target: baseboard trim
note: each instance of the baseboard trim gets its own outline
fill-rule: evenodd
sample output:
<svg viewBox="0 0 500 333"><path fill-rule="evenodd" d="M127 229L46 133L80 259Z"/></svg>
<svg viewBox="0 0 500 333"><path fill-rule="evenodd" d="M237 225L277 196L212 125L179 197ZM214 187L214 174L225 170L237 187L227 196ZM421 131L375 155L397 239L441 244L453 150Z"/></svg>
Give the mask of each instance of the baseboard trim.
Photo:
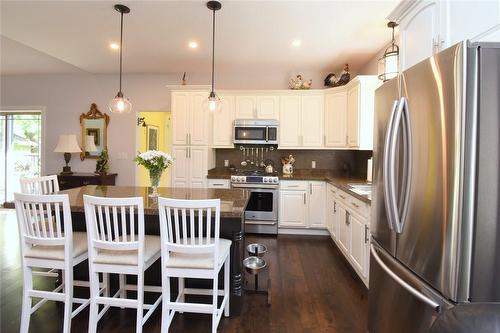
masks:
<svg viewBox="0 0 500 333"><path fill-rule="evenodd" d="M279 228L278 230L278 234L282 234L301 235L315 235L315 236L319 235L324 236L328 236L330 235L327 229L317 229L287 228Z"/></svg>

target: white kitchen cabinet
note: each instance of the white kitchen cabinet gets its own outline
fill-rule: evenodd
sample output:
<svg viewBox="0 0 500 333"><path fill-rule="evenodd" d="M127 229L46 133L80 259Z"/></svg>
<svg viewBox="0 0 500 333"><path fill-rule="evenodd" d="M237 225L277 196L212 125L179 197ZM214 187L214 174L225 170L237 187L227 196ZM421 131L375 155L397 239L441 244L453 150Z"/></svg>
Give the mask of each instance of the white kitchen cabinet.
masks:
<svg viewBox="0 0 500 333"><path fill-rule="evenodd" d="M256 96L242 95L240 96L236 96L236 119L252 119L256 118Z"/></svg>
<svg viewBox="0 0 500 333"><path fill-rule="evenodd" d="M171 95L171 108L172 116L173 138L172 143L175 145L192 145L205 146L209 144L208 136L209 124L208 111L204 109L203 104L208 95L208 92L202 91L173 91Z"/></svg>
<svg viewBox="0 0 500 333"><path fill-rule="evenodd" d="M309 181L309 193L308 216L308 222L309 227L314 228L326 228L326 183L323 181Z"/></svg>
<svg viewBox="0 0 500 333"><path fill-rule="evenodd" d="M334 215L334 209L335 191L333 185L329 184L327 184L326 195L326 223L327 229L332 237L332 239L336 239L333 235L334 233L333 229Z"/></svg>
<svg viewBox="0 0 500 333"><path fill-rule="evenodd" d="M257 114L257 118L262 119L279 119L279 105L280 97L275 95L257 95L257 104L256 108Z"/></svg>
<svg viewBox="0 0 500 333"><path fill-rule="evenodd" d="M236 96L236 119L278 119L279 113L279 95L240 95Z"/></svg>
<svg viewBox="0 0 500 333"><path fill-rule="evenodd" d="M299 147L301 143L300 139L301 137L300 132L302 116L301 113L301 97L298 95L281 96L280 109L280 119L279 136L280 138L279 143L279 147Z"/></svg>
<svg viewBox="0 0 500 333"><path fill-rule="evenodd" d="M233 136L235 113L235 96L227 95L220 95L221 100L222 104L221 110L213 113L212 118L212 147L217 148L234 148L233 140Z"/></svg>
<svg viewBox="0 0 500 333"><path fill-rule="evenodd" d="M487 40L489 32L494 33L495 28L500 24L500 1L481 0L457 1L423 0L416 1L403 1L389 14L388 19L399 23L400 71L404 70L431 56L435 53L466 39Z"/></svg>
<svg viewBox="0 0 500 333"><path fill-rule="evenodd" d="M365 272L366 262L367 261L365 247L366 249L366 241L367 237L365 233L366 231L366 221L351 211L349 214L349 221L351 230L350 235L351 237L350 242L351 248L349 254L351 261L354 265L354 268L364 276L365 276Z"/></svg>
<svg viewBox="0 0 500 333"><path fill-rule="evenodd" d="M326 228L326 183L322 181L281 181L280 186L279 227L317 228L322 229Z"/></svg>
<svg viewBox="0 0 500 333"><path fill-rule="evenodd" d="M306 92L306 93L281 96L280 101L280 135L279 148L323 148L323 133L324 95L321 93L316 93Z"/></svg>
<svg viewBox="0 0 500 333"><path fill-rule="evenodd" d="M358 76L346 86L347 92L347 147L350 149L369 150L373 150L373 129L375 90L381 82L374 76Z"/></svg>
<svg viewBox="0 0 500 333"><path fill-rule="evenodd" d="M325 134L325 147L338 148L345 148L347 145L347 92L343 89L330 89L325 92L325 99L324 112L325 124L324 128Z"/></svg>
<svg viewBox="0 0 500 333"><path fill-rule="evenodd" d="M301 132L302 138L301 147L321 148L323 146L323 142L324 104L324 96L321 94L312 95L308 94L301 97Z"/></svg>
<svg viewBox="0 0 500 333"><path fill-rule="evenodd" d="M209 166L213 166L213 150L206 147L194 146L178 146L174 145L172 148L173 157L175 162L172 167L172 187L179 187L202 188L206 187L206 177Z"/></svg>
<svg viewBox="0 0 500 333"><path fill-rule="evenodd" d="M336 208L338 213L339 230L338 239L338 244L345 254L349 256L350 247L351 233L351 229L349 223L349 216L347 211L345 207L341 204L337 204Z"/></svg>
<svg viewBox="0 0 500 333"><path fill-rule="evenodd" d="M279 213L279 227L288 227L303 228L307 227L307 215L308 211L307 206L307 191L303 190L280 190Z"/></svg>
<svg viewBox="0 0 500 333"><path fill-rule="evenodd" d="M208 179L207 182L207 188L218 188L227 189L231 188L230 181L231 180L225 179Z"/></svg>

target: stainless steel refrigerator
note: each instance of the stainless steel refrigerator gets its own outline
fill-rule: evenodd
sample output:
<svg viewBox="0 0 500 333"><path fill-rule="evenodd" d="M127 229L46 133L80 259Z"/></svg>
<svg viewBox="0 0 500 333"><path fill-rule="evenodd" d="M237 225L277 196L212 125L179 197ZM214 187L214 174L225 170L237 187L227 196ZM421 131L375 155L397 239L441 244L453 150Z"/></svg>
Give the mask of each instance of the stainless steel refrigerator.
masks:
<svg viewBox="0 0 500 333"><path fill-rule="evenodd" d="M439 53L405 71L396 78L384 83L375 93L374 163L371 230L372 236L370 270L368 329L370 333L426 332L439 313L461 302L500 302L500 176L500 44L487 44L462 42Z"/></svg>

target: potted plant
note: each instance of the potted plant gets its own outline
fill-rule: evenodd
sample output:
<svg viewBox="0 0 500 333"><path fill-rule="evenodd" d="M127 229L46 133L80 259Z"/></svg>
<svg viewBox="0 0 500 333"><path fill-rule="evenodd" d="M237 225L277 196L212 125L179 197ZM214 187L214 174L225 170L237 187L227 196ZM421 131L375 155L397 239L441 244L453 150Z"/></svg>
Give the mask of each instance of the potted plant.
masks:
<svg viewBox="0 0 500 333"><path fill-rule="evenodd" d="M173 164L173 159L169 154L159 151L154 150L150 150L137 155L134 160L137 164L145 167L148 171L152 189L151 197L155 197L158 196L158 187L162 174L169 166Z"/></svg>

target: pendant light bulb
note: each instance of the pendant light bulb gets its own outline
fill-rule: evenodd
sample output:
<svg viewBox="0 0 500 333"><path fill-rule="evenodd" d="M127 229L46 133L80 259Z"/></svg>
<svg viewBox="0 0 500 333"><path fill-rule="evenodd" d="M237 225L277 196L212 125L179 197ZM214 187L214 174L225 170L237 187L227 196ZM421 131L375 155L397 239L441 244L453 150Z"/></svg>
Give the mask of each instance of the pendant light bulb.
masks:
<svg viewBox="0 0 500 333"><path fill-rule="evenodd" d="M221 99L216 95L215 90L215 35L216 11L220 10L222 6L220 2L216 1L207 1L207 8L212 11L212 61L211 84L211 91L208 97L204 103L204 108L211 112L217 112L221 110L222 106Z"/></svg>
<svg viewBox="0 0 500 333"><path fill-rule="evenodd" d="M119 12L121 16L120 25L120 44L119 48L120 52L120 59L119 86L119 90L116 96L111 100L109 104L109 108L110 112L119 114L130 113L132 109L132 105L128 98L125 97L122 92L122 60L123 38L123 15L129 13L130 9L126 6L119 4L114 6L115 10Z"/></svg>

